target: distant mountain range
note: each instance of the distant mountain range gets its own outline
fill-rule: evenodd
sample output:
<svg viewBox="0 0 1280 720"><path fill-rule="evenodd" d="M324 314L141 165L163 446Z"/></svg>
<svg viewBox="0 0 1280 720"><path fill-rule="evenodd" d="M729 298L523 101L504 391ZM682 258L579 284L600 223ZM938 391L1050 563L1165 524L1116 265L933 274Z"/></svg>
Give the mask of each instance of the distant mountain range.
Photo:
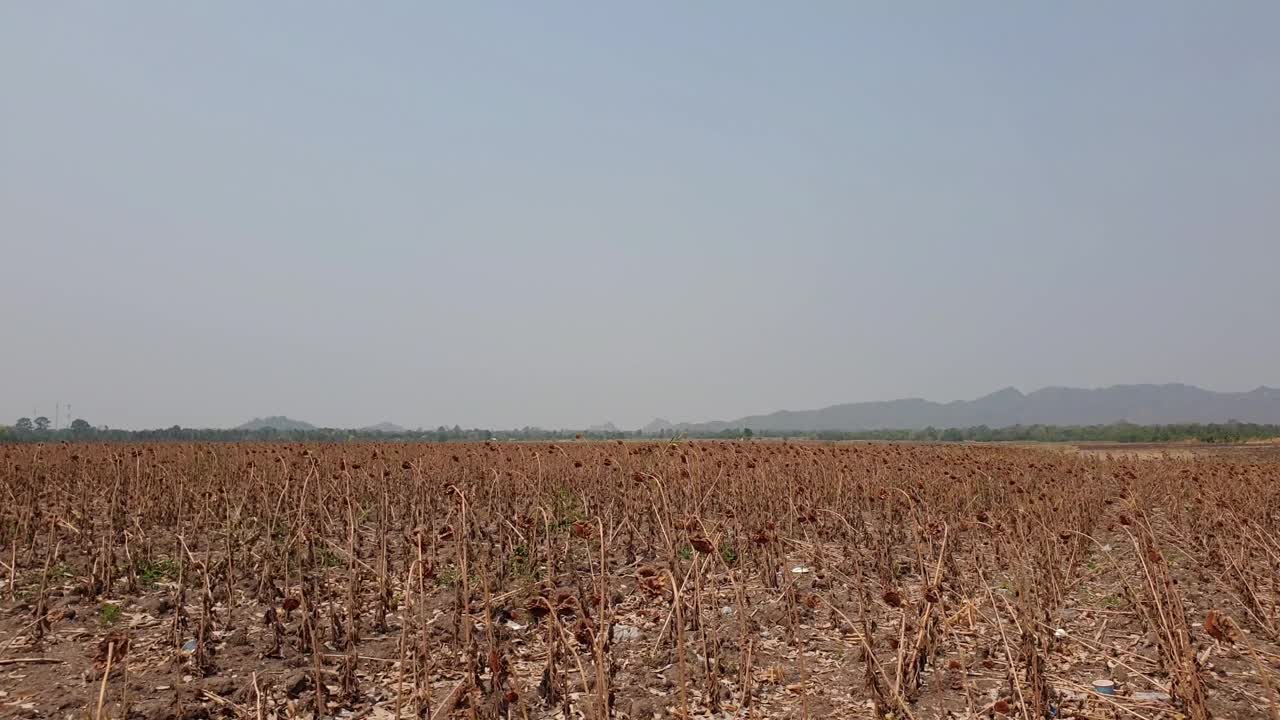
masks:
<svg viewBox="0 0 1280 720"><path fill-rule="evenodd" d="M731 420L696 423L674 423L658 418L643 427L644 434L657 434L665 431L711 433L746 428L756 431L791 431L795 432L940 429L985 426L994 428L1018 425L1093 425L1127 422L1144 425L1185 423L1244 422L1280 424L1280 389L1262 386L1244 393L1215 392L1183 384L1141 384L1092 389L1049 387L1024 394L1012 386L973 400L939 403L917 398L841 404L813 410L781 411ZM234 429L241 430L275 429L283 431L316 430L317 426L280 415L250 420ZM408 430L388 421L358 429L368 432L402 433ZM591 426L588 431L613 432L619 429L611 422Z"/></svg>
<svg viewBox="0 0 1280 720"><path fill-rule="evenodd" d="M239 430L253 430L272 429L282 431L303 431L320 429L319 427L308 422L297 420L284 416L270 416L262 418L255 418L232 429ZM384 422L360 428L359 430L367 432L400 433L407 432L406 428L389 422Z"/></svg>
<svg viewBox="0 0 1280 720"><path fill-rule="evenodd" d="M1201 423L1235 421L1262 423L1280 423L1280 390L1263 386L1249 392L1233 393L1214 392L1183 384L1141 384L1092 389L1049 387L1025 394L1011 386L975 400L938 403L916 398L889 401L850 403L803 411L782 411L725 421L674 424L657 418L642 429L649 434L665 431L716 432L740 428L805 432L825 430L852 431L887 429L955 428L985 425L992 427L1039 424L1050 425L1093 425L1125 421L1140 424Z"/></svg>
<svg viewBox="0 0 1280 720"><path fill-rule="evenodd" d="M316 425L282 416L271 416L262 418L255 418L234 428L236 430L256 430L269 429L294 431L299 430L313 430L318 429Z"/></svg>

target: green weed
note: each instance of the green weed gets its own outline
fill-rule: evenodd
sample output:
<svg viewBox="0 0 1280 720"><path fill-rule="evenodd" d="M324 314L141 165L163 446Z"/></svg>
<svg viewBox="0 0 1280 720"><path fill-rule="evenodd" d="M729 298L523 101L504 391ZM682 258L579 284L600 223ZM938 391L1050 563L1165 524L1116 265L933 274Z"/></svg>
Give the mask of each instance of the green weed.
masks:
<svg viewBox="0 0 1280 720"><path fill-rule="evenodd" d="M163 582L176 579L178 572L178 566L176 562L166 559L160 559L140 563L137 569L138 582L146 589L153 589Z"/></svg>
<svg viewBox="0 0 1280 720"><path fill-rule="evenodd" d="M341 567L345 565L344 561L333 551L324 547L316 548L315 556L317 562L320 566L330 568Z"/></svg>
<svg viewBox="0 0 1280 720"><path fill-rule="evenodd" d="M720 550L720 554L723 561L727 567L735 567L738 561L738 554L736 548L730 543L726 541L721 543Z"/></svg>
<svg viewBox="0 0 1280 720"><path fill-rule="evenodd" d="M531 576L534 570L527 546L522 544L514 548L512 552L511 563L511 568L514 575L519 576Z"/></svg>
<svg viewBox="0 0 1280 720"><path fill-rule="evenodd" d="M460 574L456 568L452 566L447 566L439 569L435 579L436 584L441 587L450 587L457 583L460 578Z"/></svg>
<svg viewBox="0 0 1280 720"><path fill-rule="evenodd" d="M116 624L122 618L122 610L119 605L112 603L106 603L101 607L100 614L100 620L103 625L111 626Z"/></svg>

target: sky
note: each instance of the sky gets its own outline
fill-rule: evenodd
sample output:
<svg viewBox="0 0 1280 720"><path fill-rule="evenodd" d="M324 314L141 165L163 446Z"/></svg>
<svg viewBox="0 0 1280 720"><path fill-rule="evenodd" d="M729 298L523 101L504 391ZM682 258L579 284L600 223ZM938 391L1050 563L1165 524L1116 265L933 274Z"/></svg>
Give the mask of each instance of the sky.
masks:
<svg viewBox="0 0 1280 720"><path fill-rule="evenodd" d="M226 426L279 413L323 425L578 427L608 421L633 429L656 417L688 422L893 397L963 400L1004 388L1180 381L1222 391L1280 384L1280 51L1277 2L973 3L159 2L0 2L0 424L69 403L75 416L117 428Z"/></svg>

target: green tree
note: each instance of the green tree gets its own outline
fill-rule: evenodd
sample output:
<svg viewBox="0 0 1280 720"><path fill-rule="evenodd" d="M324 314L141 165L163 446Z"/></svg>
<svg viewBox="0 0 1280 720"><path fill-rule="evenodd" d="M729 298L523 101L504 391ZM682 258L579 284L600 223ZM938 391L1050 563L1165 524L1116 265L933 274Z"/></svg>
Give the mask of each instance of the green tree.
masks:
<svg viewBox="0 0 1280 720"><path fill-rule="evenodd" d="M39 416L34 421L36 430L43 432L48 430L51 423L47 417L43 416Z"/></svg>
<svg viewBox="0 0 1280 720"><path fill-rule="evenodd" d="M18 419L15 425L15 429L21 432L30 432L33 428L33 424L31 418L23 417Z"/></svg>
<svg viewBox="0 0 1280 720"><path fill-rule="evenodd" d="M88 432L92 429L89 423L83 419L77 418L70 425L71 430L76 433L84 433Z"/></svg>

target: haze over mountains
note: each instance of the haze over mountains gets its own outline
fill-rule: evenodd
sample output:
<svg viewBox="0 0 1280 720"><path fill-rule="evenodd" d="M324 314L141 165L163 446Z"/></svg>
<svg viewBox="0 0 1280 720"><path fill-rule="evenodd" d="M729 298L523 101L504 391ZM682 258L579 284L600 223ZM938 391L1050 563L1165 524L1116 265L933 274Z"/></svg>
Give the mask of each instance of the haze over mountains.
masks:
<svg viewBox="0 0 1280 720"><path fill-rule="evenodd" d="M255 418L232 429L235 430L260 430L269 428L282 431L303 431L320 429L319 427L311 423L283 416L270 416L262 418ZM400 433L407 432L406 428L390 422L382 422L377 424L359 428L359 430L367 432Z"/></svg>
<svg viewBox="0 0 1280 720"><path fill-rule="evenodd" d="M1231 421L1280 424L1280 390L1263 386L1245 393L1215 392L1183 384L1141 384L1092 389L1049 387L1025 394L1011 386L974 400L939 403L917 398L888 401L850 403L803 411L782 411L724 421L674 424L658 419L643 428L647 434L664 430L712 432L738 428L803 432L824 430L845 431L969 427L977 426L1004 427L1015 425L1093 425L1125 421L1140 424L1206 423Z"/></svg>
<svg viewBox="0 0 1280 720"><path fill-rule="evenodd" d="M310 423L293 419L285 416L269 416L261 418L255 418L232 429L237 430L257 430L270 429L290 431L301 430L314 430L319 428Z"/></svg>
<svg viewBox="0 0 1280 720"><path fill-rule="evenodd" d="M984 425L994 428L1034 424L1063 426L1098 425L1125 421L1142 425L1189 423L1219 423L1231 421L1280 424L1280 389L1262 386L1247 392L1215 392L1184 384L1138 384L1092 389L1049 387L1024 394L1012 386L973 400L939 403L918 398L840 404L814 410L780 411L730 420L695 423L674 423L658 418L641 429L646 434L674 431L709 433L746 428L756 431L850 431L964 428ZM319 426L282 416L271 416L246 422L235 429L314 430ZM404 427L388 422L359 429L389 433L406 432ZM590 426L587 431L620 431L612 422Z"/></svg>

